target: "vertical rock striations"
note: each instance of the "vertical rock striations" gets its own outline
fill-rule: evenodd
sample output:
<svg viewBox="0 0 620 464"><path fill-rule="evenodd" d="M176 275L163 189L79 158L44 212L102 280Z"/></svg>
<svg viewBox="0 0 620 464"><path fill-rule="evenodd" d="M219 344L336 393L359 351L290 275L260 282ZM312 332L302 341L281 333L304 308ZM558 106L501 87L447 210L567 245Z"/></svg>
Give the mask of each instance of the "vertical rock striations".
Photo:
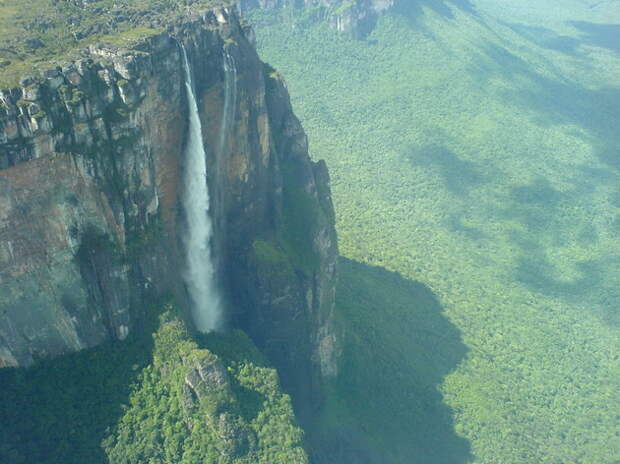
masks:
<svg viewBox="0 0 620 464"><path fill-rule="evenodd" d="M184 73L179 40L184 46L195 78L194 89L202 128L214 226L216 276L224 292L229 324L244 328L279 369L285 386L303 403L316 404L316 387L324 376L335 375L338 344L332 320L337 248L327 169L323 162L313 163L308 156L307 139L291 107L282 77L259 59L251 41L251 30L241 25L233 9L225 6L202 11L191 11L167 24L165 31L149 34L126 48L97 44L81 54L83 58L22 81L19 88L0 91L0 366L28 365L40 357L56 355L96 345L111 338L122 339L138 327L145 300L172 291L180 302L187 303L187 291L180 277L184 259L179 239L188 221L181 206L184 170L191 166L185 158L188 135L188 102L184 90Z"/></svg>
<svg viewBox="0 0 620 464"><path fill-rule="evenodd" d="M176 186L179 175L185 123L180 62L174 41L164 34L141 42L135 51L93 46L80 60L46 72L44 76L22 79L22 88L0 91L1 112L0 121L0 365L25 365L40 357L55 355L96 345L109 338L124 339L139 316L139 310L145 298L171 289L171 280L166 276L176 261L167 244L177 245L164 237L174 237L177 199Z"/></svg>

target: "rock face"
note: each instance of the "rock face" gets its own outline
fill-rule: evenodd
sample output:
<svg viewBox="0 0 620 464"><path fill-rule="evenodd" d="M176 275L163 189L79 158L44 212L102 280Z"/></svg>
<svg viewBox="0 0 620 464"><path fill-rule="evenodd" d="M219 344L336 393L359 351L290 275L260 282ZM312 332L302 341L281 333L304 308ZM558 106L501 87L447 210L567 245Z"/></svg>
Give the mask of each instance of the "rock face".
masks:
<svg viewBox="0 0 620 464"><path fill-rule="evenodd" d="M259 59L252 43L252 30L241 25L233 8L222 7L191 13L169 24L166 30L138 40L130 49L97 44L83 54L85 58L21 82L21 88L0 91L0 366L30 365L36 359L90 347L110 339L122 339L138 328L145 301L170 292L183 304L187 299L180 272L184 264L179 237L185 225L180 200L187 113L180 43L184 43L194 75L205 141L216 241L214 248L221 284L228 303L229 324L243 328L281 372L284 386L310 405L322 377L335 375L338 346L333 320L333 309L337 248L326 164L309 160L306 136L292 111L283 78ZM236 69L231 124L224 124L227 67L232 61Z"/></svg>
<svg viewBox="0 0 620 464"><path fill-rule="evenodd" d="M333 27L342 32L350 33L356 37L361 38L367 35L374 27L379 16L396 4L398 0L238 0L238 4L241 11L258 8L262 9L307 8L315 10L317 18L328 20Z"/></svg>

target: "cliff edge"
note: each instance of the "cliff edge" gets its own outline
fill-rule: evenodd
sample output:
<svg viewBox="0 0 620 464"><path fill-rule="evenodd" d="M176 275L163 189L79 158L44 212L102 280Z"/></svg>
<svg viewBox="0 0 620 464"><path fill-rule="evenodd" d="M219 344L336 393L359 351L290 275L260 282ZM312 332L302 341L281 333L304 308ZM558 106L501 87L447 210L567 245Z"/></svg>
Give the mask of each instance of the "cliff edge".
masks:
<svg viewBox="0 0 620 464"><path fill-rule="evenodd" d="M254 48L252 30L241 22L234 6L199 1L163 19L160 15L121 39L109 41L105 37L52 62L48 68L40 64L16 86L0 90L0 366L24 366L43 358L91 347L111 339L122 339L139 328L147 302L170 292L183 305L187 304L186 290L180 276L184 258L180 236L186 225L180 202L188 114L180 44L185 47L194 76L205 145L215 233L214 247L218 280L226 300L228 325L244 329L279 371L285 388L302 404L317 405L320 379L337 374L338 339L333 320L337 246L327 168L323 162L313 163L308 156L307 138L292 111L282 76L259 59ZM235 65L233 110L230 124L223 124L227 91L227 59ZM88 8L87 2L78 2L76 8Z"/></svg>

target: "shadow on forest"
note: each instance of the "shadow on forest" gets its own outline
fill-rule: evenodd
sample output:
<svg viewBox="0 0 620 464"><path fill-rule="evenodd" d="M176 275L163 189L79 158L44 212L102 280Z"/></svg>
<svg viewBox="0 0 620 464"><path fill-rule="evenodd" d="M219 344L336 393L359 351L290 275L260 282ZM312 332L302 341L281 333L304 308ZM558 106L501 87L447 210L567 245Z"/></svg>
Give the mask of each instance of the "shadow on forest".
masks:
<svg viewBox="0 0 620 464"><path fill-rule="evenodd" d="M593 46L610 50L620 54L620 25L614 24L599 24L581 21L570 21L568 23L582 33L579 37L559 35L552 30L544 27L527 25L518 23L503 23L517 33L522 37L536 45L543 48L556 51L575 57L588 57L587 51L578 51L579 45Z"/></svg>
<svg viewBox="0 0 620 464"><path fill-rule="evenodd" d="M463 222L463 218L465 215L465 213L459 213L455 214L450 214L446 222L446 226L453 232L461 234L470 239L478 241L483 240L489 239L490 236L477 227L472 227L467 225Z"/></svg>
<svg viewBox="0 0 620 464"><path fill-rule="evenodd" d="M471 461L470 443L455 433L452 411L444 402L439 389L445 377L456 368L467 352L459 331L443 314L443 310L436 296L422 283L409 280L396 273L342 258L340 262L340 279L337 291L338 317L346 327L340 375L327 407L328 425L322 424L313 436L318 436L320 453L315 456L318 463L368 463L409 462L413 464L462 464Z"/></svg>
<svg viewBox="0 0 620 464"><path fill-rule="evenodd" d="M618 208L620 208L620 186L618 186L616 191L612 193L610 200L610 203L614 206Z"/></svg>
<svg viewBox="0 0 620 464"><path fill-rule="evenodd" d="M601 260L583 260L573 264L579 277L568 279L562 279L553 265L549 260L544 246L539 241L536 234L511 231L511 242L519 247L522 252L518 259L514 274L515 279L535 291L556 297L564 297L573 300L577 298L587 298L600 291L599 285L604 277L605 262Z"/></svg>
<svg viewBox="0 0 620 464"><path fill-rule="evenodd" d="M476 9L473 3L468 0L427 0L423 2L406 1L400 2L393 8L393 11L406 17L416 23L424 16L424 11L423 7L428 8L446 19L454 19L453 7L473 15L477 15Z"/></svg>
<svg viewBox="0 0 620 464"><path fill-rule="evenodd" d="M618 306L620 299L620 290L609 278L609 272L620 268L620 257L614 255L605 258L585 260L574 263L578 276L570 279L565 279L548 259L544 248L531 241L529 253L524 252L518 260L514 275L515 279L534 291L558 298L568 299L572 302L577 302L598 314L603 322L611 326L620 326L620 314Z"/></svg>
<svg viewBox="0 0 620 464"><path fill-rule="evenodd" d="M566 271L556 267L549 258L546 246L559 247L572 246L567 240L573 240L579 247L587 247L598 242L599 232L594 224L569 216L564 210L563 205L572 203L582 193L580 187L567 194L554 189L545 177L540 177L530 184L513 187L509 196L510 201L504 209L498 210L497 214L506 219L515 219L526 228L521 232L513 230L510 235L511 243L519 248L520 252L513 274L514 279L536 292L582 304L599 313L606 323L617 325L620 321L616 302L620 300L620 293L614 283L614 269L620 268L620 257L612 254L605 258L574 261L570 266L573 270L568 277Z"/></svg>
<svg viewBox="0 0 620 464"><path fill-rule="evenodd" d="M561 201L565 199L565 195L561 192L552 187L549 181L545 177L539 176L530 184L523 185L512 187L509 194L509 202L503 210L499 210L499 214L505 219L515 219L525 226L529 232L540 236L541 233L550 232L557 223L557 217L561 210Z"/></svg>
<svg viewBox="0 0 620 464"><path fill-rule="evenodd" d="M564 54L576 57L582 55L577 49L581 42L581 40L575 37L559 35L550 29L544 27L515 23L502 23L509 27L514 31L527 40L540 47L551 50L557 51Z"/></svg>
<svg viewBox="0 0 620 464"><path fill-rule="evenodd" d="M505 48L488 42L481 47L481 52L476 63L469 71L485 83L495 76L500 76L515 82L514 88L505 90L503 97L506 102L514 106L516 110L530 114L537 124L542 126L573 125L587 133L585 137L592 147L594 155L604 164L616 170L620 170L620 132L617 128L617 122L620 118L620 86L606 87L591 89L561 77L553 78L537 73L528 63Z"/></svg>
<svg viewBox="0 0 620 464"><path fill-rule="evenodd" d="M103 464L109 462L101 446L102 441L110 434L108 428L116 425L124 412L122 404L127 404L131 389L142 369L150 361L153 344L149 331L145 329L141 335L131 335L127 341L110 343L91 349L40 362L32 368L0 369L0 462L4 464L24 464L28 463L47 464Z"/></svg>
<svg viewBox="0 0 620 464"><path fill-rule="evenodd" d="M587 140L593 148L593 153L601 162L609 167L620 171L620 133L617 128L617 122L620 118L620 87L610 87L592 90L570 82L555 80L540 76L532 80L534 85L518 90L507 92L506 99L523 108L535 113L534 117L537 123L544 126L565 125L572 124L588 132Z"/></svg>
<svg viewBox="0 0 620 464"><path fill-rule="evenodd" d="M620 24L600 24L582 21L571 21L568 23L587 35L581 39L586 44L608 49L620 54Z"/></svg>
<svg viewBox="0 0 620 464"><path fill-rule="evenodd" d="M475 163L461 160L455 153L444 146L440 145L430 145L419 148L410 147L405 154L405 156L413 166L426 167L436 167L444 180L446 188L453 194L464 195L468 193L469 189L484 182L484 178L480 173Z"/></svg>
<svg viewBox="0 0 620 464"><path fill-rule="evenodd" d="M541 175L529 184L512 187L507 204L499 213L505 217L518 220L526 229L526 233L512 233L512 243L519 247L521 253L514 271L514 278L534 291L557 297L575 300L599 313L607 323L616 324L620 322L617 305L620 294L617 289L617 273L620 257L612 253L605 259L575 261L571 265L574 270L570 277L563 275L547 256L546 246L566 246L571 239L580 246L587 246L597 242L600 233L595 226L570 215L569 209L576 204L588 205L587 201L602 201L593 195L600 186L620 185L620 132L617 127L620 116L620 87L588 88L566 78L539 74L524 60L497 44L484 44L477 62L470 71L484 82L498 75L514 85L503 92L503 99L517 111L529 115L536 124L543 127L562 126L569 130L573 126L572 135L580 138L591 147L592 153L599 161L602 167L584 165L574 166L566 160L568 178L573 187L562 192L555 189L549 180ZM602 47L613 30L602 25L591 26L580 24L580 29L591 32L588 40ZM546 155L540 152L532 154L539 159ZM608 199L611 206L614 202L614 195ZM609 229L613 234L613 223Z"/></svg>

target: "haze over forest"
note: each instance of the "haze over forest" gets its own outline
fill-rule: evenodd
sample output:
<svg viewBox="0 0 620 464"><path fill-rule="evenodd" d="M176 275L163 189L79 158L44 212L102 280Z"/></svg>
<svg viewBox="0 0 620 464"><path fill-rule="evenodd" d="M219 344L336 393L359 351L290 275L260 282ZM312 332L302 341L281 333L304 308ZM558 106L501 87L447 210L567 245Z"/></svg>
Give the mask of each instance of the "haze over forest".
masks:
<svg viewBox="0 0 620 464"><path fill-rule="evenodd" d="M408 456L427 455L416 462L467 462L467 451L475 462L494 463L613 463L620 459L620 335L620 2L476 1L416 3L383 17L365 41L350 41L319 25L291 29L278 23L258 28L260 54L285 76L296 112L309 135L312 157L326 159L331 172L341 255L348 259L342 266L339 299L351 342L346 374L359 380L348 385L373 385L341 400L356 422L368 423L367 440L385 437L378 447L395 462L407 462ZM443 316L430 322L427 310L415 309L417 285L437 298L433 305ZM364 313L347 299L361 299L366 296ZM393 279L402 279L396 289L384 290ZM269 24L269 17L257 16L256 23Z"/></svg>
<svg viewBox="0 0 620 464"><path fill-rule="evenodd" d="M41 37L42 45L26 53L21 42L7 38L15 1L0 0L0 86L22 88L0 99L0 209L0 285L0 367L0 463L217 464L618 464L620 460L620 0L407 0L384 10L382 2L361 0L329 6L245 3L238 25L234 6L214 0L123 1L128 14L117 13L108 0L80 3L83 12L100 4L108 27L85 13L79 24L93 31L78 40L59 33L58 47L91 46L103 64L62 67L63 86L28 99L33 84L15 78L24 69L36 69L60 54L47 43L52 26ZM63 240L42 239L51 257L38 267L13 256L17 225L45 215ZM42 323L26 320L30 310L52 327L75 326L75 336L58 338ZM33 179L55 193L45 200L31 192ZM31 128L11 140L12 115ZM64 19L63 1L36 0ZM213 8L214 14L193 15L198 8ZM11 362L25 345L24 362ZM92 122L101 104L101 127Z"/></svg>

